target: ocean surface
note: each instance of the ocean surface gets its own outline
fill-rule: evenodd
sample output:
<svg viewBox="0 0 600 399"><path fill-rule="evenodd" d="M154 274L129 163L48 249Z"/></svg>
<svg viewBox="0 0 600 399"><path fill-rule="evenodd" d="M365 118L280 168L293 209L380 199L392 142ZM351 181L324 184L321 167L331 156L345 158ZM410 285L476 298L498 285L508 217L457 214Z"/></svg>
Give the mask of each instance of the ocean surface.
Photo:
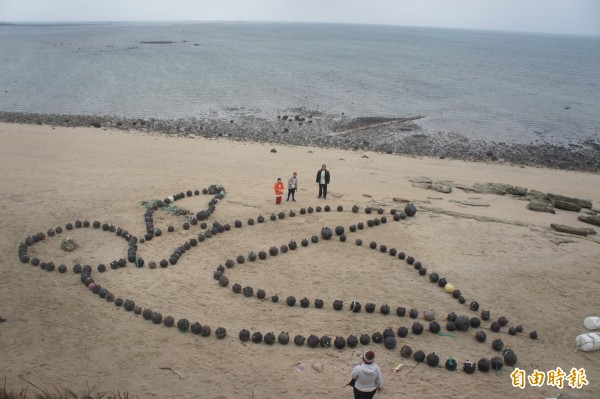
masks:
<svg viewBox="0 0 600 399"><path fill-rule="evenodd" d="M331 115L396 117L425 116L417 122L427 131L460 133L469 138L512 143L542 143L563 144L590 139L600 144L600 37L545 35L482 31L363 25L288 23L144 23L33 25L0 25L0 111L73 114L103 114L133 117L176 118L222 116L234 111L271 118L295 107Z"/></svg>

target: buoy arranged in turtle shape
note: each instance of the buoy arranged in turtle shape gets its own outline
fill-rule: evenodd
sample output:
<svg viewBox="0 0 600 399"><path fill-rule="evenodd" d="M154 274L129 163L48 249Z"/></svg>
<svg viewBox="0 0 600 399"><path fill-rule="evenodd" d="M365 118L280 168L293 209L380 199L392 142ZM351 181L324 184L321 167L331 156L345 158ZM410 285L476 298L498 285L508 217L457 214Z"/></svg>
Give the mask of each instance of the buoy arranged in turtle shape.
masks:
<svg viewBox="0 0 600 399"><path fill-rule="evenodd" d="M216 203L223 197L219 195L211 200L208 210L191 217L184 224L184 229L190 229L199 224L204 231L195 238L190 238L167 258L160 261L160 266L175 265L185 253L205 240L230 229L229 225L213 222L211 229L205 221L214 211ZM440 285L462 304L467 303L461 292L436 273L428 273L426 268L412 256L408 256L403 252L372 241L371 247L398 259L404 260L423 276L428 275L431 282ZM75 265L73 272L81 274L81 280L90 290L102 298L137 314L142 314L142 309L129 299L124 300L96 283L91 276L92 266ZM128 257L111 262L110 266L115 270L126 266L128 261L141 268L146 262L137 254L138 240L123 229L110 224L94 221L92 227L115 233L129 242ZM362 333L359 340L351 334L347 339L337 335L332 344L339 349L356 346L359 342L367 346L371 340L375 343L383 343L388 350L396 347L396 340L393 328L387 328L383 334L376 332L371 336ZM233 255L234 262L229 260L225 263L226 269L222 265L213 273L213 277L222 286L228 286L229 280L224 274L226 270L234 267L236 262L240 265L247 261L255 261L257 256L250 251L247 256ZM466 331L469 327L480 328L481 320L476 317L457 316L454 320L447 325L449 331L453 330ZM192 333L208 336L212 333L210 327L194 323L191 327L186 319L180 319L176 325L181 332L191 329ZM252 335L252 340L272 344L276 341L284 345L289 342L289 335L283 332L276 338L272 332L262 337L259 331ZM163 319L161 314L145 308L143 316L154 323L170 327L174 325L174 320L170 315ZM161 231L153 225L152 210L157 210L159 205L155 204L146 214L146 240L161 236ZM20 247L19 257L23 262L41 266L43 270L52 271L55 267L52 262L42 262L38 259L30 259L25 247ZM493 358L496 370L505 364L516 363L516 355L511 351L503 351L503 358ZM432 311L425 311L422 316L429 324L429 331L433 333L439 332L441 328ZM269 255L276 256L279 251L283 254L298 247L294 240L288 245L274 246L269 249ZM408 204L403 213L392 209L390 214L401 219L414 216L416 209L413 204ZM325 335L320 338L312 334L309 338L313 346L329 347L332 339ZM245 296L253 296L253 288L236 283L232 288L234 294L243 292ZM169 197L160 206L200 192L188 190ZM387 223L387 217L370 219L367 224L371 227ZM345 238L345 227L337 225L334 232L342 242ZM320 238L327 240L332 238L333 232L327 227L322 229ZM503 316L493 323L491 328L507 326L508 320ZM361 303L355 300L351 302L349 311L356 313L360 311ZM44 239L43 233L27 238L29 245ZM215 332L217 339L223 339L226 335L226 328L220 327ZM74 228L89 227L91 222L75 220ZM402 326L397 329L398 337L407 337L409 330ZM450 357L446 362L448 370L457 368L457 362ZM389 314L390 307L385 303L378 308L383 315ZM268 299L264 290L260 289L255 293L259 300ZM507 330L511 336L522 330L522 326L511 327ZM333 304L333 309L343 310L343 301L337 299ZM413 331L417 336L424 327L415 321ZM362 230L364 226L363 222L350 226L350 231ZM61 233L61 229L57 228L46 231L49 237ZM424 351L417 351L415 359L419 361L425 361ZM306 339L298 335L294 338L296 345L303 345ZM479 304L472 300L468 308L473 311L479 310ZM398 307L395 313L402 318L406 313L406 308ZM299 301L302 307L310 307L310 302L306 297ZM272 214L272 220L283 219L287 213ZM250 339L250 333L246 330L241 330L240 338ZM323 308L323 301L318 298L315 302L315 308ZM151 260L148 264L149 269L157 268L157 261ZM376 306L370 302L365 308L373 313ZM482 319L489 320L489 311L482 311ZM102 264L97 267L98 272L105 272L107 267ZM412 308L410 315L416 319L419 311ZM475 334L477 341L482 334L485 342L485 333L480 331ZM251 227L254 223L254 218L247 218L247 224ZM319 237L315 235L309 239L314 243L318 242ZM266 260L267 254L262 250L261 260ZM433 356L438 356L432 352L427 358L428 364ZM274 303L278 301L278 295L270 297ZM537 338L535 331L531 331L530 338ZM310 242L303 238L302 245L307 246ZM263 223L265 218L259 215L258 222ZM235 227L242 227L241 221L236 221ZM73 224L67 223L67 230L73 229ZM358 206L354 205L351 211L358 212ZM59 265L58 270L66 269L65 265ZM384 210L379 208L376 213L383 214ZM337 211L342 212L344 207L338 206ZM294 216L296 211L290 210L289 215ZM324 211L330 211L328 204ZM176 229L169 228L170 233ZM358 238L357 243L363 244ZM372 213L370 207L367 213ZM308 213L313 212L310 207ZM467 367L467 361L463 367Z"/></svg>

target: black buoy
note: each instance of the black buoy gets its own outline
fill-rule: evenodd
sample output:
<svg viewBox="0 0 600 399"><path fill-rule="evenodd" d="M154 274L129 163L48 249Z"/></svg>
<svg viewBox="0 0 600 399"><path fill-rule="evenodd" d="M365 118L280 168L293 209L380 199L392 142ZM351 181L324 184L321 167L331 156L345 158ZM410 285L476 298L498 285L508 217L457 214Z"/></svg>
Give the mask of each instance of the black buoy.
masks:
<svg viewBox="0 0 600 399"><path fill-rule="evenodd" d="M469 360L468 360L463 363L463 371L467 373L468 374L472 374L476 370L476 366L475 363Z"/></svg>
<svg viewBox="0 0 600 399"><path fill-rule="evenodd" d="M501 357L495 356L496 357L492 357L492 358L490 361L492 369L496 371L496 372L500 372L504 365L504 362Z"/></svg>
<svg viewBox="0 0 600 399"><path fill-rule="evenodd" d="M418 322L414 322L412 326L412 333L416 335L420 335L423 331L424 328L422 324Z"/></svg>
<svg viewBox="0 0 600 399"><path fill-rule="evenodd" d="M495 332L499 332L501 328L499 323L495 322L492 322L490 326L491 331Z"/></svg>
<svg viewBox="0 0 600 399"><path fill-rule="evenodd" d="M227 330L224 328L226 327L218 327L215 331L215 335L216 335L218 339L222 339L226 337L227 335Z"/></svg>
<svg viewBox="0 0 600 399"><path fill-rule="evenodd" d="M403 338L407 336L409 332L408 328L402 326L398 328L397 333L398 337Z"/></svg>
<svg viewBox="0 0 600 399"><path fill-rule="evenodd" d="M360 338L359 339L360 343L365 346L369 344L371 339L370 340L370 336L367 334L361 334Z"/></svg>
<svg viewBox="0 0 600 399"><path fill-rule="evenodd" d="M201 328L200 332L201 336L206 337L210 336L211 332L211 328L207 325L203 325Z"/></svg>
<svg viewBox="0 0 600 399"><path fill-rule="evenodd" d="M416 206L412 203L410 203L405 206L404 212L407 216L412 217L416 214L417 210Z"/></svg>
<svg viewBox="0 0 600 399"><path fill-rule="evenodd" d="M334 341L334 347L337 349L343 349L346 345L346 341L343 337L337 336L336 337Z"/></svg>
<svg viewBox="0 0 600 399"><path fill-rule="evenodd" d="M477 341L482 343L486 341L486 335L484 331L481 330L476 332L475 337Z"/></svg>
<svg viewBox="0 0 600 399"><path fill-rule="evenodd" d="M193 334L197 334L197 335L201 333L202 326L200 323L196 322L190 326L190 329Z"/></svg>
<svg viewBox="0 0 600 399"><path fill-rule="evenodd" d="M394 336L386 336L388 337L384 337L384 341L383 342L386 349L393 349L396 347L397 343L397 342Z"/></svg>
<svg viewBox="0 0 600 399"><path fill-rule="evenodd" d="M333 308L336 310L342 310L343 306L343 301L341 300L335 300L333 303Z"/></svg>
<svg viewBox="0 0 600 399"><path fill-rule="evenodd" d="M501 351L504 349L504 345L503 341L499 338L497 339L495 339L492 343L492 348L496 351Z"/></svg>
<svg viewBox="0 0 600 399"><path fill-rule="evenodd" d="M295 345L299 346L303 346L306 340L304 336L300 335L296 335L294 338L294 341Z"/></svg>
<svg viewBox="0 0 600 399"><path fill-rule="evenodd" d="M447 370L452 371L456 370L457 366L457 362L452 358L448 358L445 363L445 367Z"/></svg>
<svg viewBox="0 0 600 399"><path fill-rule="evenodd" d="M177 324L177 328L182 332L186 332L188 330L189 326L189 322L187 319L183 318L183 319L178 320Z"/></svg>
<svg viewBox="0 0 600 399"><path fill-rule="evenodd" d="M278 335L277 339L279 343L283 345L287 345L289 342L289 334L286 332L282 332Z"/></svg>
<svg viewBox="0 0 600 399"><path fill-rule="evenodd" d="M516 365L517 361L517 357L515 353L510 349L506 348L503 352L503 357L504 363L508 366L512 367Z"/></svg>
<svg viewBox="0 0 600 399"><path fill-rule="evenodd" d="M415 361L419 362L419 363L424 361L426 357L425 353L421 350L417 350L419 351L414 352L413 357Z"/></svg>
<svg viewBox="0 0 600 399"><path fill-rule="evenodd" d="M248 330L244 329L242 329L239 333L239 338L242 342L246 342L250 340L250 333Z"/></svg>
<svg viewBox="0 0 600 399"><path fill-rule="evenodd" d="M350 335L346 340L347 345L351 348L353 348L357 346L359 341L358 342L358 338L353 335Z"/></svg>
<svg viewBox="0 0 600 399"><path fill-rule="evenodd" d="M169 315L170 316L165 317L163 321L164 326L169 327L170 327L174 326L175 322L173 317Z"/></svg>
<svg viewBox="0 0 600 399"><path fill-rule="evenodd" d="M413 353L413 352L412 348L408 345L403 345L401 349L400 350L400 356L407 359L410 358Z"/></svg>
<svg viewBox="0 0 600 399"><path fill-rule="evenodd" d="M320 342L319 337L318 337L315 335L310 335L307 340L307 344L309 347L314 348L318 346Z"/></svg>
<svg viewBox="0 0 600 399"><path fill-rule="evenodd" d="M260 332L256 332L252 334L252 342L255 343L261 343L263 339L263 337L261 333Z"/></svg>
<svg viewBox="0 0 600 399"><path fill-rule="evenodd" d="M429 325L429 331L432 333L436 334L440 332L441 328L440 324L435 321L431 321Z"/></svg>
<svg viewBox="0 0 600 399"><path fill-rule="evenodd" d="M320 346L324 348L328 348L329 347L331 343L331 339L329 336L325 335L319 339L319 342Z"/></svg>
<svg viewBox="0 0 600 399"><path fill-rule="evenodd" d="M482 372L488 372L490 369L491 365L490 361L486 358L483 358L479 360L477 364L477 368Z"/></svg>
<svg viewBox="0 0 600 399"><path fill-rule="evenodd" d="M373 333L371 337L372 341L377 344L382 343L384 338L382 333L378 331L374 333Z"/></svg>
<svg viewBox="0 0 600 399"><path fill-rule="evenodd" d="M427 355L426 360L427 364L431 367L436 367L439 363L439 356L434 353L436 352L434 352Z"/></svg>
<svg viewBox="0 0 600 399"><path fill-rule="evenodd" d="M310 305L310 301L305 297L304 298L300 300L300 303L301 307L306 308Z"/></svg>

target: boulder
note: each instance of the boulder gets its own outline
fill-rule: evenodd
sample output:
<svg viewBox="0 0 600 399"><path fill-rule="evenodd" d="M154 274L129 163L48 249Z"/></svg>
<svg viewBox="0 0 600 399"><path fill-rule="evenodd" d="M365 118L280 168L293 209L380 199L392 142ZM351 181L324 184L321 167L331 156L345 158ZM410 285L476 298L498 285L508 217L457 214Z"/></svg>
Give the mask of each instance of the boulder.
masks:
<svg viewBox="0 0 600 399"><path fill-rule="evenodd" d="M61 249L68 252L72 252L80 246L72 239L67 237L68 238L63 239L61 243Z"/></svg>
<svg viewBox="0 0 600 399"><path fill-rule="evenodd" d="M555 211L552 205L547 203L533 201L528 203L527 208L529 210L536 212L545 212L555 214Z"/></svg>
<svg viewBox="0 0 600 399"><path fill-rule="evenodd" d="M590 200L579 199L550 193L546 194L550 200L554 202L558 200L577 204L578 205L583 208L591 208L592 204Z"/></svg>
<svg viewBox="0 0 600 399"><path fill-rule="evenodd" d="M446 182L439 181L435 181L431 186L431 190L444 193L450 193L452 190L452 185Z"/></svg>
<svg viewBox="0 0 600 399"><path fill-rule="evenodd" d="M598 226L600 226L600 216L596 215L580 215L578 218L578 220L582 221L582 222Z"/></svg>
<svg viewBox="0 0 600 399"><path fill-rule="evenodd" d="M550 226L553 230L566 233L571 234L582 236L584 236L596 234L596 230L589 228L580 228L563 225L557 224L551 224Z"/></svg>

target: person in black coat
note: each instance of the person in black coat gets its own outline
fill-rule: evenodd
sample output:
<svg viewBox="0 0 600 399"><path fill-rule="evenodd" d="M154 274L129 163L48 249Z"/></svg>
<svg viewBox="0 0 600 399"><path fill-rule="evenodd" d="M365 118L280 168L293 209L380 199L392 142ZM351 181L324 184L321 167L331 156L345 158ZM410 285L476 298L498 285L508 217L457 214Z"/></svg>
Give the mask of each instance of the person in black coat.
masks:
<svg viewBox="0 0 600 399"><path fill-rule="evenodd" d="M329 184L330 180L330 174L328 170L327 171L326 166L327 165L323 164L321 169L317 172L316 179L316 183L320 184L319 185L319 194L318 198L322 197L326 200L327 192L327 185Z"/></svg>

